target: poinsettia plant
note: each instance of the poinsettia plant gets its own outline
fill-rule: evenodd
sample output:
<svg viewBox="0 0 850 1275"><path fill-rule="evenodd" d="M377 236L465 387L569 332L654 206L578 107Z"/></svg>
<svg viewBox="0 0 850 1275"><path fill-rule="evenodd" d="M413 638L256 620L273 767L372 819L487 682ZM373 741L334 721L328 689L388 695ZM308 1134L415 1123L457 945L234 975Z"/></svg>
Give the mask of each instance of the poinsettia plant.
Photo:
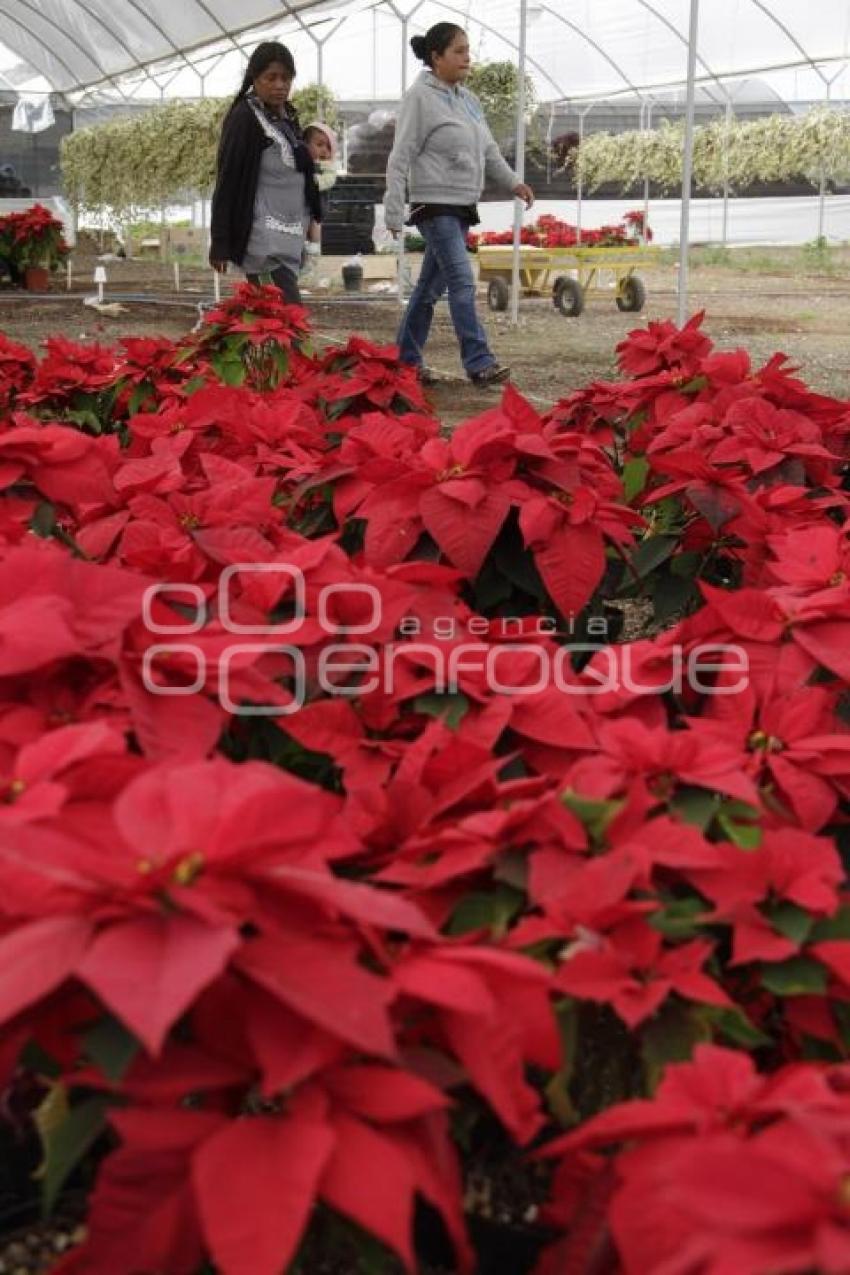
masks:
<svg viewBox="0 0 850 1275"><path fill-rule="evenodd" d="M571 223L563 221L551 214L543 214L533 224L521 227L520 240L522 245L549 248L633 246L637 241L650 242L653 234L645 221L643 210L634 210L625 214L620 223L606 225L596 228L581 228ZM477 251L478 245L510 245L513 241L513 231L501 231L469 232L468 245L472 251Z"/></svg>
<svg viewBox="0 0 850 1275"><path fill-rule="evenodd" d="M755 368L744 351L715 352L700 323L650 322L618 347L621 379L583 386L542 415L517 392L447 434L392 349L356 337L317 356L303 315L270 290L243 288L183 341L127 339L110 349L51 339L40 358L0 339L0 1105L49 1208L74 1191L87 1193L87 1239L55 1268L66 1275L307 1275L334 1264L352 1273L502 1268L545 1275L701 1273L719 1260L740 1275L850 1267L846 1070L850 1046L850 893L845 870L850 761L846 687L850 672L850 521L844 481L850 426L848 403L811 392L779 356Z"/></svg>
<svg viewBox="0 0 850 1275"><path fill-rule="evenodd" d="M13 212L0 216L0 254L7 258L18 272L35 265L50 270L56 269L68 256L70 249L65 240L63 222L42 205L37 203L22 212Z"/></svg>

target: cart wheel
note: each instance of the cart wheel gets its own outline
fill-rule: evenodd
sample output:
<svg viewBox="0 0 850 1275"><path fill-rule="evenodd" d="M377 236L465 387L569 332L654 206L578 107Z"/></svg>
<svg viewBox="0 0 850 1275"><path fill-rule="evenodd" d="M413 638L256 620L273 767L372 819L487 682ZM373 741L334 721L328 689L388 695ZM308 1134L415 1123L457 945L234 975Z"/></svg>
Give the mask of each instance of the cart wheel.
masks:
<svg viewBox="0 0 850 1275"><path fill-rule="evenodd" d="M639 277L632 275L623 282L620 293L616 298L616 305L622 312L637 312L643 309L646 299L646 289L644 283Z"/></svg>
<svg viewBox="0 0 850 1275"><path fill-rule="evenodd" d="M491 310L496 311L505 311L508 307L510 296L510 291L506 282L500 278L495 278L489 283L487 295L488 305Z"/></svg>
<svg viewBox="0 0 850 1275"><path fill-rule="evenodd" d="M578 281L570 277L561 277L554 282L553 289L553 304L565 317L578 317L584 309L585 300L584 293Z"/></svg>

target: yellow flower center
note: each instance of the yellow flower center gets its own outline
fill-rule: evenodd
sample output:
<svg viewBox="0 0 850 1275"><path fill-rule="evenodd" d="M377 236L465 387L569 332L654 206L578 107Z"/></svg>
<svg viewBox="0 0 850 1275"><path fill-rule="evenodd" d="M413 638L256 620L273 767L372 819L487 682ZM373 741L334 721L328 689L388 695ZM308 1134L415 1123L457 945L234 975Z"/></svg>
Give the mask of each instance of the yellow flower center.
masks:
<svg viewBox="0 0 850 1275"><path fill-rule="evenodd" d="M774 752L781 752L784 748L784 744L780 739L761 730L756 730L749 735L747 742L748 748L753 751Z"/></svg>
<svg viewBox="0 0 850 1275"><path fill-rule="evenodd" d="M173 879L176 884L187 887L193 884L204 868L204 857L202 853L196 851L185 856L176 866L173 873Z"/></svg>
<svg viewBox="0 0 850 1275"><path fill-rule="evenodd" d="M3 795L3 801L7 804L13 804L22 794L26 789L27 785L22 779L12 779L8 784Z"/></svg>
<svg viewBox="0 0 850 1275"><path fill-rule="evenodd" d="M196 850L189 853L179 860L171 871L171 879L174 884L186 887L191 886L203 870L205 863L204 855ZM138 873L144 876L150 875L160 870L163 866L156 858L145 858L138 860L136 866Z"/></svg>

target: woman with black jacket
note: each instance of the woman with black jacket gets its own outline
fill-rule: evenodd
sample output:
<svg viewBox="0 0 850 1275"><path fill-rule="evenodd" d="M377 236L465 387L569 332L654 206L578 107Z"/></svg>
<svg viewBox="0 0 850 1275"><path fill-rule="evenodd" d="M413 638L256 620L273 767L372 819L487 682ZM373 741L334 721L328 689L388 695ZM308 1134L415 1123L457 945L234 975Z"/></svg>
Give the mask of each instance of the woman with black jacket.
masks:
<svg viewBox="0 0 850 1275"><path fill-rule="evenodd" d="M302 139L296 112L288 100L295 73L294 58L286 46L277 42L262 42L251 55L244 80L224 121L218 153L217 178L212 201L210 264L216 271L225 272L230 261L242 268L250 282L275 283L288 303L301 304L297 278L302 261L307 225L322 218L313 160Z"/></svg>

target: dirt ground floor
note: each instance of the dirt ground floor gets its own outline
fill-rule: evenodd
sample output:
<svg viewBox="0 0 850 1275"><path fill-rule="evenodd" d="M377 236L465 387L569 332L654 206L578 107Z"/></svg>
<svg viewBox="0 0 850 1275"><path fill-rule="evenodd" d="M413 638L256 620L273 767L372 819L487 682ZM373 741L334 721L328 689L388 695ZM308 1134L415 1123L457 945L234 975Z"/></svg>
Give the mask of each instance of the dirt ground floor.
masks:
<svg viewBox="0 0 850 1275"><path fill-rule="evenodd" d="M807 272L805 258L791 249L756 258L732 251L722 265L694 263L690 278L690 308L706 310L705 329L719 348L746 347L757 366L777 351L787 353L812 388L850 399L850 249L839 249L831 256L828 273ZM642 270L648 300L641 314L622 313L615 307L612 290L592 296L580 318L563 318L548 297L522 298L518 328L511 327L508 315L488 310L484 288L480 289L480 311L497 358L511 366L515 385L541 407L592 379L616 376L615 347L632 328L675 315L677 270L673 263ZM109 343L121 335L162 333L176 338L196 322L198 301L210 298L210 272L183 270L180 293L174 291L173 269L157 262L117 261L108 264L107 299L123 307L114 314L101 314L83 304L83 297L94 290L90 282L94 263L82 263L70 293L58 279L48 297L0 290L0 331L36 349L46 336L58 332L73 340ZM363 293L345 294L336 287L342 259L323 259L329 285L308 298L317 336L339 342L355 331L379 343L393 342L400 313L394 295L371 289L390 286L365 279ZM474 389L464 378L447 306L439 304L426 356L441 378L432 395L437 414L451 424L479 411L494 393ZM373 259L368 259L372 273L381 273ZM228 274L225 289L236 281Z"/></svg>

